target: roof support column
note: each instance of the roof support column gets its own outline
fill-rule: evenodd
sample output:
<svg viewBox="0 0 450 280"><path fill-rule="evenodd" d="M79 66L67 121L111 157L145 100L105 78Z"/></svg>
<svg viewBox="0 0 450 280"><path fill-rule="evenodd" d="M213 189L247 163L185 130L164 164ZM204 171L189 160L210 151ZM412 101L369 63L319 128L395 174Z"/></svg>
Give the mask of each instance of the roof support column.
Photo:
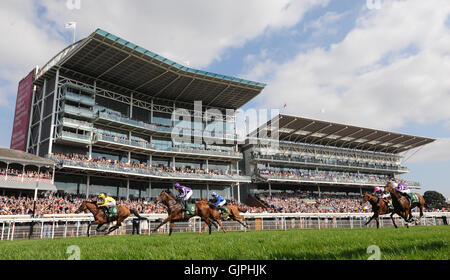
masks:
<svg viewBox="0 0 450 280"><path fill-rule="evenodd" d="M237 186L238 199L238 203L241 203L240 192L240 184L238 181Z"/></svg>
<svg viewBox="0 0 450 280"><path fill-rule="evenodd" d="M55 113L56 107L56 103L59 96L59 90L58 86L59 80L59 74L60 70L58 69L57 69L55 81L55 86L54 90L53 103L52 112L51 125L49 147L48 154L53 154L53 145L54 137L55 125L56 111Z"/></svg>
<svg viewBox="0 0 450 280"><path fill-rule="evenodd" d="M272 196L272 191L271 182L270 181L268 182L269 188L269 195Z"/></svg>
<svg viewBox="0 0 450 280"><path fill-rule="evenodd" d="M91 176L89 175L87 175L87 179L86 190L86 199L89 199L90 186L90 182Z"/></svg>
<svg viewBox="0 0 450 280"><path fill-rule="evenodd" d="M43 115L44 111L45 97L47 89L47 79L45 79L44 82L42 97L40 104L41 109L40 110L40 116L38 132L38 140L36 154L39 156L41 141L41 135Z"/></svg>
<svg viewBox="0 0 450 280"><path fill-rule="evenodd" d="M148 193L147 197L150 198L152 197L152 182L150 179L148 187Z"/></svg>
<svg viewBox="0 0 450 280"><path fill-rule="evenodd" d="M153 123L153 119L154 105L154 100L152 97L151 101L151 105L150 118L150 123Z"/></svg>
<svg viewBox="0 0 450 280"><path fill-rule="evenodd" d="M126 194L126 198L127 202L129 200L130 186L130 179L128 176L127 181L127 187Z"/></svg>
<svg viewBox="0 0 450 280"><path fill-rule="evenodd" d="M88 156L89 160L92 160L92 141L89 145L89 152Z"/></svg>
<svg viewBox="0 0 450 280"><path fill-rule="evenodd" d="M22 179L21 177L22 184L24 181L25 169L25 165L23 165L23 169L22 172L23 170L22 175Z"/></svg>
<svg viewBox="0 0 450 280"><path fill-rule="evenodd" d="M176 162L175 155L172 159L172 167L175 172L176 169Z"/></svg>
<svg viewBox="0 0 450 280"><path fill-rule="evenodd" d="M27 141L26 148L26 152L29 152L29 148L31 140L31 128L33 120L34 105L35 101L35 96L37 88L35 85L33 88L31 104L31 109L29 117L28 128ZM38 70L38 68L37 67L36 70L36 74Z"/></svg>
<svg viewBox="0 0 450 280"><path fill-rule="evenodd" d="M55 178L55 166L53 166L52 180L52 184L54 184Z"/></svg>
<svg viewBox="0 0 450 280"><path fill-rule="evenodd" d="M134 99L134 95L135 94L131 93L130 102L130 111L128 112L130 112L129 116L130 114L130 119L134 118L133 117L133 107Z"/></svg>

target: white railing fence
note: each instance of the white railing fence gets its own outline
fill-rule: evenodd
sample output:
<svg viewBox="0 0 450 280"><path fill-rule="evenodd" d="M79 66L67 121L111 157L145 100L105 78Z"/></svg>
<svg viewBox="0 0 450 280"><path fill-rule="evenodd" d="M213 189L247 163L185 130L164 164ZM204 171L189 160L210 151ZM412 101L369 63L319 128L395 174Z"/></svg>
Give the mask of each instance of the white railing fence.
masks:
<svg viewBox="0 0 450 280"><path fill-rule="evenodd" d="M307 213L285 214L246 214L244 216L249 226L248 230L235 221L224 221L223 225L227 231L268 230L313 229L342 228L362 228L373 214L367 213ZM47 215L37 218L32 218L28 216L0 216L0 240L17 240L30 238L30 228L33 223L32 239L45 239L76 237L86 237L88 224L94 220L91 214L81 214L77 215ZM167 214L142 214L148 221L143 220L138 223L136 218L128 218L120 229L114 232L113 235L140 234L151 235L159 223L166 218ZM447 221L450 217L450 212L430 212L424 214L418 225L425 226L447 225ZM194 218L189 221L175 223L174 233L189 232L200 232L204 224L199 218ZM380 217L380 227L392 227L393 225L389 215ZM156 234L166 234L170 231L168 224L160 228ZM91 236L104 235L96 231L96 226L92 226L90 232ZM395 222L401 228L406 223L396 215ZM374 219L367 227L377 227ZM414 213L414 217L418 217L418 213ZM212 231L220 231L216 227Z"/></svg>

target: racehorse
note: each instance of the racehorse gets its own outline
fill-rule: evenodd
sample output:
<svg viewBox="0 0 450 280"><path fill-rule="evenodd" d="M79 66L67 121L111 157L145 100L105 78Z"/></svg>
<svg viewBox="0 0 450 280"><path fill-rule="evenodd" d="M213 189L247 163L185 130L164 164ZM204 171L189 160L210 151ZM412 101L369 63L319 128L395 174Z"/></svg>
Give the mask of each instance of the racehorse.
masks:
<svg viewBox="0 0 450 280"><path fill-rule="evenodd" d="M365 225L367 226L375 217L376 220L377 228L379 228L379 216L391 213L391 215L390 216L395 227L397 228L397 224L396 226L393 216L394 214L393 210L388 207L384 200L377 197L367 192L366 191L362 199L362 203L361 204L368 202L371 204L374 214Z"/></svg>
<svg viewBox="0 0 450 280"><path fill-rule="evenodd" d="M128 208L124 206L117 206L117 216L113 217L107 217L103 210L97 206L97 203L88 201L84 201L76 212L76 214L87 210L93 214L95 221L89 224L87 231L87 236L90 237L90 228L93 224L97 225L96 232L104 232L108 229L100 230L103 225L108 224L116 220L116 225L110 228L105 234L105 236L116 230L121 226L122 222L126 219L132 214L142 220L149 220L146 218L142 217L134 210Z"/></svg>
<svg viewBox="0 0 450 280"><path fill-rule="evenodd" d="M193 217L198 216L205 222L205 226L200 233L200 236L208 224L209 228L209 233L211 236L212 225L216 226L213 222L212 210L209 206L207 201L203 199L196 203L195 204L195 213L187 214L183 212L180 204L173 196L171 192L167 190L163 190L158 196L156 201L161 202L167 207L168 212L168 216L165 220L161 222L159 226L152 231L155 232L161 227L167 223L170 222L169 236L171 236L173 231L174 226L176 221L187 221ZM220 226L224 232L226 232L223 228L220 218L217 220L215 220Z"/></svg>
<svg viewBox="0 0 450 280"><path fill-rule="evenodd" d="M400 194L392 184L392 182L388 182L384 190L390 192L395 210L394 211L402 217L407 223L412 222L412 211L415 207L419 207L420 211L420 215L419 220L423 217L423 213L425 202L424 198L420 194L416 193L414 194L418 197L419 201L418 203L410 203L408 199L404 195ZM416 220L416 224L419 222Z"/></svg>
<svg viewBox="0 0 450 280"><path fill-rule="evenodd" d="M226 205L227 210L227 214L223 215L220 212L218 208L210 203L209 204L209 205L212 210L212 215L215 221L223 219L228 219L228 218L235 221L239 223L246 228L248 228L248 223L246 222L244 217L240 215L240 212L245 212L245 209L239 207L234 205ZM206 224L205 224L202 231L204 231L206 227Z"/></svg>

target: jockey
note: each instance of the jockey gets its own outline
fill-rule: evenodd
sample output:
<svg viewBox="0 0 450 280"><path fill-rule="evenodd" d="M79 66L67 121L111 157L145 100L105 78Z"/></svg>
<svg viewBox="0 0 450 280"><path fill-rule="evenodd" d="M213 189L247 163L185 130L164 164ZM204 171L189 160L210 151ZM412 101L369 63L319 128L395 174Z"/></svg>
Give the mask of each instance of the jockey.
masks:
<svg viewBox="0 0 450 280"><path fill-rule="evenodd" d="M225 198L223 196L219 195L215 192L213 192L212 195L213 199L212 200L213 205L217 207L218 207L219 211L220 209L222 213L228 213L227 209L228 208L224 207L227 202Z"/></svg>
<svg viewBox="0 0 450 280"><path fill-rule="evenodd" d="M391 203L390 198L390 193L385 191L383 187L375 187L374 195L382 199L387 203L389 207Z"/></svg>
<svg viewBox="0 0 450 280"><path fill-rule="evenodd" d="M102 193L98 195L99 202L98 200L98 207L99 207L103 209L107 217L112 217L117 215L117 210L116 203L115 199L109 196L107 196L103 193Z"/></svg>
<svg viewBox="0 0 450 280"><path fill-rule="evenodd" d="M177 183L173 186L179 191L179 196L178 194L177 199L180 203L183 211L187 209L186 201L190 199L190 198L193 194L193 190L190 188L183 186L182 186L178 183Z"/></svg>
<svg viewBox="0 0 450 280"><path fill-rule="evenodd" d="M402 182L398 182L400 181L397 179L395 179L395 180L392 184L398 192L399 192L403 195L411 202L411 198L409 194L411 193L411 192L408 186Z"/></svg>

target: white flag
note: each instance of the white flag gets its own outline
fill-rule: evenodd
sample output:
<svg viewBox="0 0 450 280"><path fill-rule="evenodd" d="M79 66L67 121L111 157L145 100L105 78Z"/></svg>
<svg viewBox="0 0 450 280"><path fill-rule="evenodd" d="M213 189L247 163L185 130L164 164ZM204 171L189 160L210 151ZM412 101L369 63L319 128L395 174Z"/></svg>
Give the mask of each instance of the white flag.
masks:
<svg viewBox="0 0 450 280"><path fill-rule="evenodd" d="M66 22L65 28L69 28L72 29L76 28L76 22L68 22L67 24Z"/></svg>

